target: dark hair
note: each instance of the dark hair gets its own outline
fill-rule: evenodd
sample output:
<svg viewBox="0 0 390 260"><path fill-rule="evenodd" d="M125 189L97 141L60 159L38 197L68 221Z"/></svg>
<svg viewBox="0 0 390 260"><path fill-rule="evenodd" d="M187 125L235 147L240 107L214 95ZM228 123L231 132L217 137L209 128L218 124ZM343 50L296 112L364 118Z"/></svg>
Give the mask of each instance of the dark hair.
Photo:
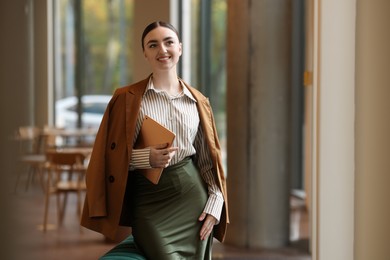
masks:
<svg viewBox="0 0 390 260"><path fill-rule="evenodd" d="M179 33L178 32L174 26L169 23L161 21L155 21L147 26L144 30L142 35L141 42L142 49L144 50L144 39L149 32L158 27L165 27L171 30L176 34L180 41Z"/></svg>

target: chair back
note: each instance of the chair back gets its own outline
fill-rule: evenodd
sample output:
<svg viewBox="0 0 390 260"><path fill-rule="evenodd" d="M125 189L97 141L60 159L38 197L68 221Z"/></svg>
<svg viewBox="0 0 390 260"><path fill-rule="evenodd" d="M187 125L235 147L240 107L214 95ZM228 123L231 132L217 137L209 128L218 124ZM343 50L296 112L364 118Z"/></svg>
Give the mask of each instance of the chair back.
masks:
<svg viewBox="0 0 390 260"><path fill-rule="evenodd" d="M68 166L73 167L82 166L84 162L86 156L83 153L79 152L71 152L51 151L46 151L46 156L48 163L54 166Z"/></svg>
<svg viewBox="0 0 390 260"><path fill-rule="evenodd" d="M77 212L79 216L81 216L82 202L81 193L86 190L85 177L86 165L85 167L84 161L86 157L85 153L77 151L65 151L50 149L45 152L47 162L45 167L47 171L45 205L43 228L44 232L46 232L47 224L49 203L51 195L57 195L57 206L58 218L60 225L63 221L67 202L67 193L72 192L77 194ZM60 198L60 194L63 194L63 199Z"/></svg>
<svg viewBox="0 0 390 260"><path fill-rule="evenodd" d="M19 139L20 145L20 149L25 151L24 152L20 151L24 154L27 153L39 153L41 149L41 129L35 126L21 126L16 133L16 137L18 141ZM23 143L24 143L28 146L23 149L22 147Z"/></svg>
<svg viewBox="0 0 390 260"><path fill-rule="evenodd" d="M20 126L18 130L18 137L19 135L20 139L27 140L33 140L39 136L40 132L41 132L39 128L34 126Z"/></svg>
<svg viewBox="0 0 390 260"><path fill-rule="evenodd" d="M62 185L66 182L75 182L69 186L74 187L84 186L84 182L86 167L84 161L86 156L80 152L65 152L53 150L47 150L46 153L46 157L47 163L45 168L48 170L47 187L53 187L58 186L61 181Z"/></svg>

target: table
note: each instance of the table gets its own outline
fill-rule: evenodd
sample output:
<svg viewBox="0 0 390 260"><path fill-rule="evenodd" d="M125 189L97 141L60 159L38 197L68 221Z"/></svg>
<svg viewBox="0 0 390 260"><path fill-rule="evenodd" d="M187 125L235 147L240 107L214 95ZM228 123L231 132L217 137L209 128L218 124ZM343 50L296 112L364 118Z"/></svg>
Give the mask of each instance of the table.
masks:
<svg viewBox="0 0 390 260"><path fill-rule="evenodd" d="M84 160L83 162L82 162L84 166L87 166L89 162L90 157L92 152L92 147L61 147L57 148L50 148L46 150L46 154L48 152L64 153L62 154L71 153L78 153L83 155L85 159Z"/></svg>
<svg viewBox="0 0 390 260"><path fill-rule="evenodd" d="M47 139L50 145L53 141L54 145L67 146L74 146L87 145L92 146L93 143L98 130L97 128L90 128L70 129L48 128L44 128L42 135Z"/></svg>

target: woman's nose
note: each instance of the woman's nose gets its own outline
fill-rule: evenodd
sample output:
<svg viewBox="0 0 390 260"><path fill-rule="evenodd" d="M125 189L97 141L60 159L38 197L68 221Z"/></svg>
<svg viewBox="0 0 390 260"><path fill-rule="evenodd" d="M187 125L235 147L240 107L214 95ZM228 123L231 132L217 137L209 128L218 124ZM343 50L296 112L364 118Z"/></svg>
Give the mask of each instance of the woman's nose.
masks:
<svg viewBox="0 0 390 260"><path fill-rule="evenodd" d="M164 44L160 44L160 51L164 53L167 52L167 49L165 45Z"/></svg>

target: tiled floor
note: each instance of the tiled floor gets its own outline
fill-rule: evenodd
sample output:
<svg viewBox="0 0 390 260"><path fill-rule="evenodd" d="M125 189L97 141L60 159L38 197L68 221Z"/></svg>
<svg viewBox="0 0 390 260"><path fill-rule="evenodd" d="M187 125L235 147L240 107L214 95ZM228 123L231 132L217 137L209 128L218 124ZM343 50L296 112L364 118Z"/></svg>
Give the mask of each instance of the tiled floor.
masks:
<svg viewBox="0 0 390 260"><path fill-rule="evenodd" d="M65 222L62 227L56 228L54 224L56 222L55 213L55 202L53 199L50 216L49 223L51 223L50 228L47 233L43 233L41 224L43 219L43 205L44 197L39 185L35 184L26 191L22 185L16 193L10 191L10 197L12 197L12 203L15 207L13 236L18 241L15 245L15 259L28 259L33 260L37 259L60 260L82 260L91 260L96 259L114 246L115 244L106 242L100 234L84 229L80 233L76 212L70 206L65 218ZM310 260L311 258L307 251L307 241L303 240L293 243L290 247L278 250L249 250L237 248L216 242L214 245L213 255L213 259L246 259L269 260ZM300 234L307 237L307 220L305 214L301 220L304 224Z"/></svg>

